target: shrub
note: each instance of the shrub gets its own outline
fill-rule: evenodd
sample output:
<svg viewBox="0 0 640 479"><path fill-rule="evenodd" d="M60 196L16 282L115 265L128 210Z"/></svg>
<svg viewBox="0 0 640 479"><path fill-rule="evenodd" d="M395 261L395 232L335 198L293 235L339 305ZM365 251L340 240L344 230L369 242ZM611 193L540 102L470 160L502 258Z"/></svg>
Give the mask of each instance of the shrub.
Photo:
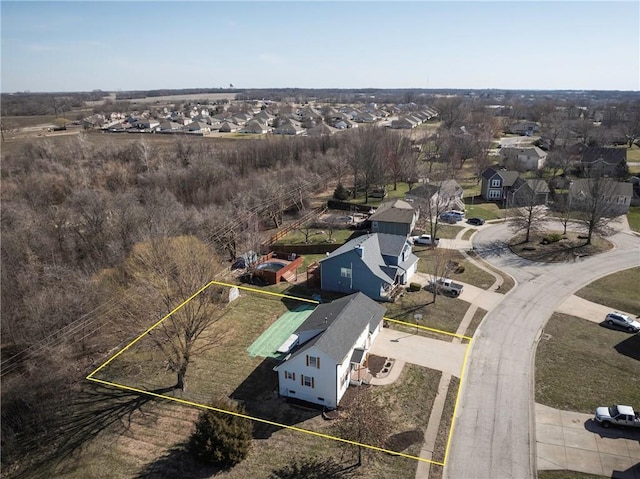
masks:
<svg viewBox="0 0 640 479"><path fill-rule="evenodd" d="M211 464L227 469L239 463L246 458L251 448L252 440L252 424L250 420L224 413L209 410L205 410L198 418L195 431L188 442L188 452L201 462ZM228 411L244 413L244 409L237 406L233 403L226 401L221 401L210 404L214 407Z"/></svg>
<svg viewBox="0 0 640 479"><path fill-rule="evenodd" d="M545 236L543 240L543 244L548 244L560 241L562 238L562 234L558 233L550 233Z"/></svg>
<svg viewBox="0 0 640 479"><path fill-rule="evenodd" d="M412 281L409 285L408 290L413 292L418 291L420 291L421 287L421 284L413 282Z"/></svg>
<svg viewBox="0 0 640 479"><path fill-rule="evenodd" d="M349 198L349 192L343 187L342 183L338 183L338 184L333 194L333 198L340 201L343 201Z"/></svg>

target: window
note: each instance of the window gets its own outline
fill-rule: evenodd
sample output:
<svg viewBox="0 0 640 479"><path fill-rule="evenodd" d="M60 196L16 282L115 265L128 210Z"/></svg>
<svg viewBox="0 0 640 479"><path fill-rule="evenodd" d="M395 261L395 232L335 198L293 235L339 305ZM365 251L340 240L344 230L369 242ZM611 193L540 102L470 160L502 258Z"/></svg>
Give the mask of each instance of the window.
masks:
<svg viewBox="0 0 640 479"><path fill-rule="evenodd" d="M499 199L501 196L501 191L499 190L489 190L489 198L492 199Z"/></svg>
<svg viewBox="0 0 640 479"><path fill-rule="evenodd" d="M351 278L352 276L352 270L349 268L341 268L341 269L340 273L342 278Z"/></svg>
<svg viewBox="0 0 640 479"><path fill-rule="evenodd" d="M292 372L285 371L285 379L288 379L295 380L295 374L296 373Z"/></svg>
<svg viewBox="0 0 640 479"><path fill-rule="evenodd" d="M501 185L501 180L499 179L492 179L491 182L491 187L500 187Z"/></svg>
<svg viewBox="0 0 640 479"><path fill-rule="evenodd" d="M304 386L314 388L314 378L310 376L308 376L302 375L301 380L301 384Z"/></svg>
<svg viewBox="0 0 640 479"><path fill-rule="evenodd" d="M306 360L307 358L307 366L311 367L320 368L320 358L318 357L311 356L307 355Z"/></svg>

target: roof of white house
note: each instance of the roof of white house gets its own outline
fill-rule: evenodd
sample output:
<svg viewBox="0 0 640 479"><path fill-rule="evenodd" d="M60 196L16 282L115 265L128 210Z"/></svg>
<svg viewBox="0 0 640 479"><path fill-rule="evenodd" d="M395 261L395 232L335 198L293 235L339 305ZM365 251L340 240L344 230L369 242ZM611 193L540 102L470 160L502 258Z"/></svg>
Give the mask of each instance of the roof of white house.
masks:
<svg viewBox="0 0 640 479"><path fill-rule="evenodd" d="M320 304L294 333L319 331L319 334L293 351L288 359L291 359L302 354L310 348L314 347L328 355L338 363L342 362L345 357L349 352L360 335L365 328L372 330L380 323L385 313L386 309L362 293L358 292L329 303Z"/></svg>

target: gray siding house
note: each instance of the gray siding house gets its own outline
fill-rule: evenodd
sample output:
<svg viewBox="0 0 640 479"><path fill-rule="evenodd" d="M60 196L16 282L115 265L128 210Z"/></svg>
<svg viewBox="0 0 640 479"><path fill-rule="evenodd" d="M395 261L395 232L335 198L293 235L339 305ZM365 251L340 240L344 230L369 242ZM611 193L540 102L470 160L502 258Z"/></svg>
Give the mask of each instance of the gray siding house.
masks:
<svg viewBox="0 0 640 479"><path fill-rule="evenodd" d="M369 218L372 226L371 231L375 233L381 233L397 235L408 237L414 228L418 218L418 212L408 202L401 200L396 200L388 202L382 203L377 209L375 213Z"/></svg>
<svg viewBox="0 0 640 479"><path fill-rule="evenodd" d="M344 293L362 292L372 299L382 301L391 301L399 285L407 284L417 269L418 258L412 253L412 247L406 237L397 235L373 233L355 238L337 249L325 258L320 260L321 290Z"/></svg>
<svg viewBox="0 0 640 479"><path fill-rule="evenodd" d="M278 374L279 392L280 396L295 398L324 406L331 409L336 408L350 384L361 384L370 380L371 376L367 368L368 351L382 327L385 308L360 293L356 293L325 304L320 304L278 350L287 356L274 369Z"/></svg>
<svg viewBox="0 0 640 479"><path fill-rule="evenodd" d="M519 175L517 171L500 170L492 168L489 168L482 173L481 195L485 199L491 201L504 201L507 197L507 193L513 186Z"/></svg>

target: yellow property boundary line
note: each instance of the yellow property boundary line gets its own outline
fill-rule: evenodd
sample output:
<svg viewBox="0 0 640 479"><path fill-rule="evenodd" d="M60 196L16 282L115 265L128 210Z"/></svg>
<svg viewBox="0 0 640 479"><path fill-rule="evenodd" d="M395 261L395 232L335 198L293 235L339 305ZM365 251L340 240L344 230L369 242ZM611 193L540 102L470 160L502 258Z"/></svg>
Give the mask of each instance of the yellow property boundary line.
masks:
<svg viewBox="0 0 640 479"><path fill-rule="evenodd" d="M166 315L148 328L133 340L99 366L85 378L89 381L111 387L144 395L168 400L185 405L232 415L258 422L341 442L373 450L445 467L450 447L451 435L455 421L459 398L469 350L472 341L471 337L461 335L397 320L385 317L383 319L394 323L468 340L469 341L465 350L463 364L450 428L446 445L444 462L436 461L349 440L335 436L272 421L232 411L222 409L182 399L96 378L94 376L137 343L151 331L212 285L217 285L227 287L235 287L242 290L305 302L318 304L318 301L242 286L215 281L210 281Z"/></svg>

